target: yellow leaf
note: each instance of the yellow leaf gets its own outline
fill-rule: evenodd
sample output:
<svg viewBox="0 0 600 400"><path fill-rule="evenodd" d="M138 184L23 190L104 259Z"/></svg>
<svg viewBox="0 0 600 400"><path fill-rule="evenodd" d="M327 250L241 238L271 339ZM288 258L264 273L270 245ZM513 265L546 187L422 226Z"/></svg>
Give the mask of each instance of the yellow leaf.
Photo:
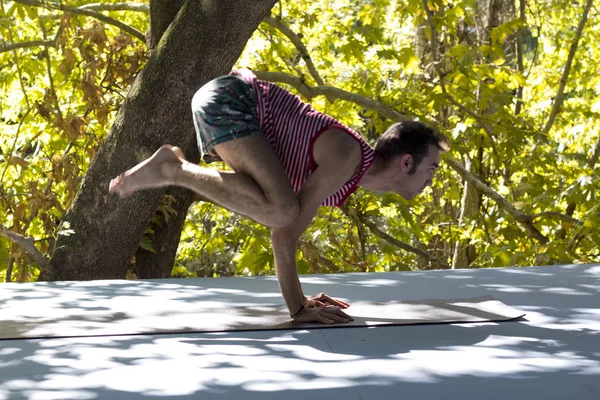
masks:
<svg viewBox="0 0 600 400"><path fill-rule="evenodd" d="M27 161L21 158L16 156L12 156L10 159L10 165L18 165L25 169L29 164Z"/></svg>
<svg viewBox="0 0 600 400"><path fill-rule="evenodd" d="M126 274L126 279L129 280L137 280L138 278L136 274L131 271L133 270L128 270Z"/></svg>

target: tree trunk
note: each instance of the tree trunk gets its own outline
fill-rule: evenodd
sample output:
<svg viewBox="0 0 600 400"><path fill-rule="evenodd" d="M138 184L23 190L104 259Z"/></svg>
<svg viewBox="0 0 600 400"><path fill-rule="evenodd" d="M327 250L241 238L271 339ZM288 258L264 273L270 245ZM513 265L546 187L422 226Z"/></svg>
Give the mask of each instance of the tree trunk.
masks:
<svg viewBox="0 0 600 400"><path fill-rule="evenodd" d="M476 21L476 37L478 45L490 45L492 41L492 29L505 22L503 20L510 20L514 13L514 8L506 2L502 2L498 0L477 0L478 17ZM470 184L464 180L464 189L459 220L459 227L472 220L479 218L482 199L481 194ZM472 245L467 241L463 241L457 240L455 245L452 264L452 268L467 268L476 257L475 251ZM483 176L483 148L480 143L477 148L479 163L474 163L468 158L466 166L469 171L476 176ZM493 104L486 108L484 115L493 113L494 108ZM485 62L490 61L486 59Z"/></svg>
<svg viewBox="0 0 600 400"><path fill-rule="evenodd" d="M135 261L137 276L138 278L147 279L170 278L171 273L180 240L181 233L187 214L188 208L195 199L194 193L188 190L181 188L168 188L167 193L175 198L174 210L176 214L170 217L168 222L163 220L160 226L154 228L154 233L151 237L155 253L141 248L138 248L135 254Z"/></svg>
<svg viewBox="0 0 600 400"><path fill-rule="evenodd" d="M463 182L464 188L461 204L461 209L458 224L461 228L462 227L473 219L476 219L479 215L481 196L478 190L466 181ZM468 240L456 240L452 263L452 269L463 268L468 268L474 258L474 252ZM473 173L473 167L472 162L468 157L464 167L469 171Z"/></svg>
<svg viewBox="0 0 600 400"><path fill-rule="evenodd" d="M147 47L151 52L155 49L163 35L175 18L177 14L183 5L184 1L182 0L152 0L150 3L150 27L146 35L147 39Z"/></svg>
<svg viewBox="0 0 600 400"><path fill-rule="evenodd" d="M170 217L168 221L164 220L159 226L154 226L154 233L151 237L155 252L138 247L135 256L135 270L137 278L148 279L170 278L180 239L180 233L186 218L188 209L193 201L193 192L180 188L168 188L166 194L173 196L175 202L174 206L175 214ZM150 27L146 35L148 51L150 56L173 21L183 5L183 0L153 0L150 4Z"/></svg>
<svg viewBox="0 0 600 400"><path fill-rule="evenodd" d="M75 233L59 237L49 267L40 274L40 280L63 280L124 278L132 257L136 252L141 237L165 190L147 190L138 192L128 199L119 199L117 195L108 195L108 185L111 178L147 158L163 144L168 143L181 147L191 161L198 161L199 157L191 117L190 102L196 90L208 81L220 75L228 73L255 29L277 0L257 0L250 2L227 0L187 0L161 39L144 69L133 85L105 141L95 156L83 181L81 189L63 219Z"/></svg>

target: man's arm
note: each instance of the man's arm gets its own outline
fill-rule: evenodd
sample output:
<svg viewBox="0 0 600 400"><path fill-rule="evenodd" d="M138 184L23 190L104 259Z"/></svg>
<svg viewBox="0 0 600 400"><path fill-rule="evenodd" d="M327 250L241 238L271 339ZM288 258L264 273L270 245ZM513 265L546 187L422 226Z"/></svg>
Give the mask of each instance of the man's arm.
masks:
<svg viewBox="0 0 600 400"><path fill-rule="evenodd" d="M325 199L335 193L353 176L354 172L361 161L361 154L359 144L346 133L333 130L322 135L315 145L314 156L318 166L316 170L305 182L298 195L300 210L298 218L288 227L272 229L272 241L276 271L281 291L287 306L291 314L295 314L303 308L306 302L306 298L302 293L296 267L296 249L297 241L312 221L319 207ZM344 322L349 319L331 313L333 310L322 310L314 309L309 311L303 310L302 314L313 314L302 319L326 322L332 322L337 321Z"/></svg>

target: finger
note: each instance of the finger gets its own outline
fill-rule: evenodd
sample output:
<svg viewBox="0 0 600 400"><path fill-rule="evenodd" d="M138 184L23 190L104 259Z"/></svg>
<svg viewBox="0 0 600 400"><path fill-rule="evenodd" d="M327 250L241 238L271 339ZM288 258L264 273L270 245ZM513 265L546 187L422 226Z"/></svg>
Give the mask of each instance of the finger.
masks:
<svg viewBox="0 0 600 400"><path fill-rule="evenodd" d="M348 308L350 305L347 303L343 301L336 299L330 298L332 297L327 296L327 301L329 304L343 308Z"/></svg>
<svg viewBox="0 0 600 400"><path fill-rule="evenodd" d="M350 305L349 304L341 300L333 298L330 296L324 293L320 295L319 300L323 301L332 302L338 303L346 305Z"/></svg>
<svg viewBox="0 0 600 400"><path fill-rule="evenodd" d="M350 316L345 316L334 314L327 314L327 315L325 318L332 320L339 323L347 323L353 321Z"/></svg>
<svg viewBox="0 0 600 400"><path fill-rule="evenodd" d="M322 315L319 315L318 317L318 321L322 323L329 324L333 324L335 322L334 320L329 318Z"/></svg>
<svg viewBox="0 0 600 400"><path fill-rule="evenodd" d="M329 305L329 304L321 302L322 301L316 300L310 300L305 303L305 308L309 308L324 307Z"/></svg>
<svg viewBox="0 0 600 400"><path fill-rule="evenodd" d="M329 309L324 309L323 312L327 313L327 318L334 319L339 322L347 322L354 321L354 318L345 313L338 308L335 309L331 308L327 308Z"/></svg>
<svg viewBox="0 0 600 400"><path fill-rule="evenodd" d="M119 183L118 180L118 178L113 178L110 183L109 186L109 192L112 192L110 193L117 191L118 188L117 187Z"/></svg>
<svg viewBox="0 0 600 400"><path fill-rule="evenodd" d="M304 304L305 308L312 308L317 307L317 302L314 300L309 300Z"/></svg>
<svg viewBox="0 0 600 400"><path fill-rule="evenodd" d="M111 181L112 191L117 193L122 196L123 190L123 186L122 188L123 180L123 174L120 174L115 178Z"/></svg>
<svg viewBox="0 0 600 400"><path fill-rule="evenodd" d="M346 308L350 307L350 304L346 302L340 300L336 300L341 306L342 308Z"/></svg>

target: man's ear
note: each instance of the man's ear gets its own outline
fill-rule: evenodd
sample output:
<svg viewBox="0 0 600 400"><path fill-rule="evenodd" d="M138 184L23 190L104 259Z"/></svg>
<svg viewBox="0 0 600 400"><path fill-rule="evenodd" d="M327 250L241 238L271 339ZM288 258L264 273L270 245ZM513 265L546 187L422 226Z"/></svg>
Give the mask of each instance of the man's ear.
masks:
<svg viewBox="0 0 600 400"><path fill-rule="evenodd" d="M404 154L400 156L399 156L398 160L400 171L405 172L405 171L409 171L412 167L414 160L411 154Z"/></svg>

